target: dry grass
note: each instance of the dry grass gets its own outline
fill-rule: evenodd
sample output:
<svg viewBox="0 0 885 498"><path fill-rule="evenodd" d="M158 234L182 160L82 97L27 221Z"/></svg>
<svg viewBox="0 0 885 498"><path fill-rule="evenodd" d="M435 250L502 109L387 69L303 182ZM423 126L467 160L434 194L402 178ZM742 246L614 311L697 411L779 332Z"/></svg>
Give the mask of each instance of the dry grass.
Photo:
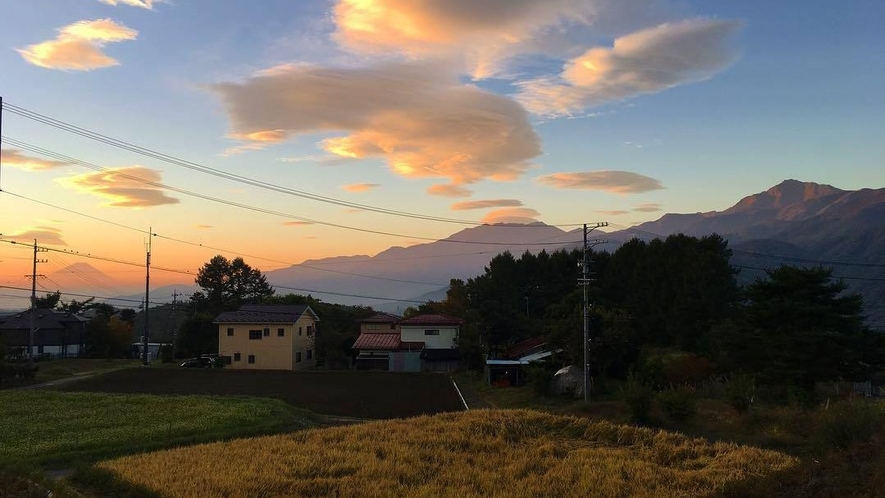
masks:
<svg viewBox="0 0 885 498"><path fill-rule="evenodd" d="M122 458L98 464L129 483L150 489L165 497L353 497L357 498L408 497L609 497L706 496L723 489L729 483L789 468L796 460L777 452L689 438L682 435L525 410L479 410L380 422L188 447Z"/></svg>

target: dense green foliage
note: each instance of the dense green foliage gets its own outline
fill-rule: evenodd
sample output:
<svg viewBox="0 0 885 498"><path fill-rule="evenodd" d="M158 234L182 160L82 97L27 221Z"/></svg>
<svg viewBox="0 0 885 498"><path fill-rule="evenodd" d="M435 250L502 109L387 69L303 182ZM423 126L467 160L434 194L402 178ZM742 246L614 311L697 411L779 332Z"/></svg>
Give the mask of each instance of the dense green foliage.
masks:
<svg viewBox="0 0 885 498"><path fill-rule="evenodd" d="M227 310L234 310L243 304L256 304L273 295L275 290L268 284L265 276L258 270L251 267L240 257L230 260L220 255L216 255L199 270L195 282L201 287L202 291L195 293L191 299L194 306L199 310L215 314Z"/></svg>

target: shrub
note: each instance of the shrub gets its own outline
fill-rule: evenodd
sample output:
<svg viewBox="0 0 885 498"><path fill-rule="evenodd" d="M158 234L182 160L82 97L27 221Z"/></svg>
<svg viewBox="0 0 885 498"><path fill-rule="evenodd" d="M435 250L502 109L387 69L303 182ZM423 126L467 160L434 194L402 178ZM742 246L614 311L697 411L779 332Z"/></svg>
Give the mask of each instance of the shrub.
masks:
<svg viewBox="0 0 885 498"><path fill-rule="evenodd" d="M694 390L682 385L681 387L672 387L658 394L658 400L661 407L667 416L673 420L682 422L696 413L696 399Z"/></svg>
<svg viewBox="0 0 885 498"><path fill-rule="evenodd" d="M541 366L537 366L533 365L528 368L528 380L532 387L535 393L544 396L548 396L552 393L553 372Z"/></svg>
<svg viewBox="0 0 885 498"><path fill-rule="evenodd" d="M725 383L724 390L725 400L741 414L746 413L754 401L756 392L756 383L754 377L746 374L739 374L731 377Z"/></svg>
<svg viewBox="0 0 885 498"><path fill-rule="evenodd" d="M169 345L162 345L159 350L159 355L162 363L172 363L174 360L174 350L173 346Z"/></svg>
<svg viewBox="0 0 885 498"><path fill-rule="evenodd" d="M650 414L653 403L655 393L653 389L648 385L635 376L631 375L622 387L619 394L621 399L628 405L631 415L631 420L636 423L641 424L647 424L650 420Z"/></svg>
<svg viewBox="0 0 885 498"><path fill-rule="evenodd" d="M885 414L880 403L857 399L850 399L835 403L820 411L817 418L812 438L815 448L822 452L847 449L857 444L871 440L885 421Z"/></svg>

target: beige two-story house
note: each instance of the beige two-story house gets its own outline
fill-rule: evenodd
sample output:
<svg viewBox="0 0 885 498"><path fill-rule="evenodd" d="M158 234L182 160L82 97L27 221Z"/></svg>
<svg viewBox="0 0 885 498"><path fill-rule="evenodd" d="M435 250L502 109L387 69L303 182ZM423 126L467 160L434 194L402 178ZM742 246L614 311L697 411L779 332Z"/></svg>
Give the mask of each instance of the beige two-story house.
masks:
<svg viewBox="0 0 885 498"><path fill-rule="evenodd" d="M244 305L236 311L224 312L217 316L214 322L218 325L219 343L219 355L225 359L229 368L247 369L300 370L315 366L316 362L315 341L317 324L320 319L308 305Z"/></svg>

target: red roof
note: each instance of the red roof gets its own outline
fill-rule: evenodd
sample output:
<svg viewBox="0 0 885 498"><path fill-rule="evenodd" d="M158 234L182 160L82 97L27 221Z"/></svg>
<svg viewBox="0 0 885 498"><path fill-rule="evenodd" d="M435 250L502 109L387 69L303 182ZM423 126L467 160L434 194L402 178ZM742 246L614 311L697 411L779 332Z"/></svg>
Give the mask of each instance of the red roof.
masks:
<svg viewBox="0 0 885 498"><path fill-rule="evenodd" d="M465 322L461 319L453 316L441 314L423 314L404 319L399 322L400 325L459 325Z"/></svg>
<svg viewBox="0 0 885 498"><path fill-rule="evenodd" d="M510 347L506 350L505 355L507 358L516 359L520 358L530 351L546 344L547 340L543 337L535 337L523 341Z"/></svg>
<svg viewBox="0 0 885 498"><path fill-rule="evenodd" d="M395 350L399 348L400 344L400 335L397 333L363 333L358 338L351 349L368 350Z"/></svg>

